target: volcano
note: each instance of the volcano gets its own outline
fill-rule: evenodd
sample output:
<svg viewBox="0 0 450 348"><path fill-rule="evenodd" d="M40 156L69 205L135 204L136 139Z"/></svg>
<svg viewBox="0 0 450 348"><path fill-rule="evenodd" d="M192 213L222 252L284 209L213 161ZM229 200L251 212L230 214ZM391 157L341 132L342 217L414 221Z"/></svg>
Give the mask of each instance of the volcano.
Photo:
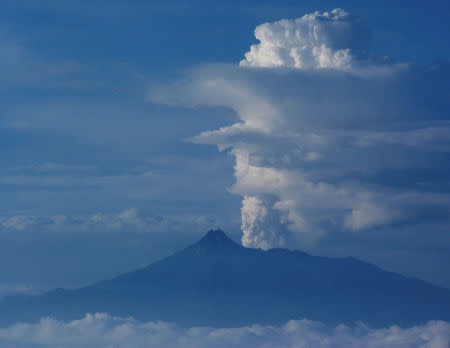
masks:
<svg viewBox="0 0 450 348"><path fill-rule="evenodd" d="M271 249L266 251L244 247L234 242L221 230L211 230L198 242L166 258L145 267L93 285L73 290L56 289L41 295L27 296L23 295L6 297L0 304L0 325L36 321L45 316L66 320L82 318L86 313L104 312L114 316L129 317L144 321L162 320L189 326L242 326L256 323L277 325L292 319L306 318L335 325L342 323L351 324L357 321L376 327L391 325L411 326L431 320L450 320L450 290L432 285L420 280L393 273L354 258L333 258L313 256L303 252L284 249Z"/></svg>

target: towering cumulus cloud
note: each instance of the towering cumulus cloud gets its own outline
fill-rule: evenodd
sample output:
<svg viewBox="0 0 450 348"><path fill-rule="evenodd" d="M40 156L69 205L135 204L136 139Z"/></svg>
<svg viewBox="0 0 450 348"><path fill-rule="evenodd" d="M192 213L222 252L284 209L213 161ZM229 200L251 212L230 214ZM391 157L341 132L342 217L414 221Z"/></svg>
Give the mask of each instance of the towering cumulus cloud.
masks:
<svg viewBox="0 0 450 348"><path fill-rule="evenodd" d="M246 59L241 61L241 66L266 67L289 67L305 69L312 68L329 68L348 69L358 60L366 56L370 35L369 31L364 23L359 18L355 17L340 9L335 9L330 12L308 14L294 20L283 20L273 23L266 23L256 27L255 34L260 43L252 46L249 52L245 54Z"/></svg>
<svg viewBox="0 0 450 348"><path fill-rule="evenodd" d="M235 156L235 183L230 191L242 196L242 241L245 246L265 248L280 246L312 246L323 238L335 235L372 233L382 230L401 231L416 231L417 227L442 236L449 222L450 194L448 187L450 139L448 80L450 76L449 64L443 64L424 67L406 63L390 63L371 57L367 54L371 34L362 21L337 8L330 12L309 14L294 20L283 20L258 26L254 32L261 43L253 45L239 65L210 65L194 69L186 78L166 88L159 86L150 93L154 101L189 106L197 105L224 106L234 110L239 119L235 124L216 130L204 132L193 138L193 142L216 145Z"/></svg>

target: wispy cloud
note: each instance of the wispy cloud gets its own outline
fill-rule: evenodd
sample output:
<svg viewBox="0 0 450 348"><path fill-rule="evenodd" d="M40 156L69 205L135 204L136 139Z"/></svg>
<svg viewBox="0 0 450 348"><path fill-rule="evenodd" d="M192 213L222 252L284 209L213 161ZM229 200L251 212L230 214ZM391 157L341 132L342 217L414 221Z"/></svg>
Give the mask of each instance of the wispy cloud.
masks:
<svg viewBox="0 0 450 348"><path fill-rule="evenodd" d="M8 89L36 87L43 88L59 88L63 87L70 88L87 88L87 84L82 83L80 77L88 71L88 67L76 61L62 60L53 60L45 59L36 52L27 47L26 42L11 31L0 27L0 49L2 52L0 59L0 71L1 75L0 84L0 90Z"/></svg>
<svg viewBox="0 0 450 348"><path fill-rule="evenodd" d="M21 284L0 284L0 301L1 301L3 297L11 295L24 294L31 294L35 292L37 292L32 287L27 285Z"/></svg>

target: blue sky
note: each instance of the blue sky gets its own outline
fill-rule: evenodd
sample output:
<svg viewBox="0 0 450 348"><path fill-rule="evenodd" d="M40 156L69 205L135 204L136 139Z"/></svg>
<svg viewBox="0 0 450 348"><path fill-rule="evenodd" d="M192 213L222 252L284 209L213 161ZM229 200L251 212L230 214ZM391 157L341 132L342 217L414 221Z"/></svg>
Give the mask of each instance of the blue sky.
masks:
<svg viewBox="0 0 450 348"><path fill-rule="evenodd" d="M340 182L353 182L345 189L359 191L362 183L368 183L362 192L375 192L366 188L379 184L381 194L369 202L364 201L342 228L319 218L323 214L339 212L315 209L324 205L313 195L306 211L318 219L310 222L311 230L317 230L317 240L301 239L292 246L322 255L339 256L350 255L373 262L387 269L418 277L450 287L448 272L450 244L448 233L448 135L444 127L448 121L445 98L448 66L438 70L437 76L422 72L437 62L448 62L450 49L445 39L450 31L448 1L435 1L432 6L420 1L325 1L320 3L291 1L177 1L169 3L154 1L5 1L0 6L0 64L1 86L0 103L0 289L38 289L81 286L135 268L168 254L199 238L210 228L223 228L235 241L241 238L241 202L245 194L260 198L260 189L243 185L234 169L235 156L210 145L222 145L216 136L212 140L208 135L189 141L203 132L229 126L243 119L235 107L236 102L201 93L198 81L211 78L236 79L235 87L252 89L251 97L278 105L283 98L269 88L261 89L259 83L302 89L299 78L319 87L331 81L295 72L280 80L267 73L242 74L234 71L255 40L254 30L257 25L285 18L293 19L315 11L329 11L338 7L363 19L371 30L370 57L391 57L391 62L410 62L417 66L397 79L382 81L379 86L393 93L388 103L393 107L379 110L419 110L416 121L438 133L414 133L403 141L407 144L430 136L428 151L385 146L385 152L375 151L370 154L384 170L362 172L373 163L356 160L358 173L339 177ZM269 137L273 142L272 155L263 148L252 154L252 160L265 167L290 145ZM290 201L298 208L286 208L292 213L300 209L294 198L282 199L286 193L275 188L270 194L277 215ZM350 159L363 158L365 153L352 153L327 163L327 173L339 168L352 169ZM366 209L385 222L381 226L357 219ZM426 193L426 204L411 206L412 194ZM241 143L259 144L259 134L244 134ZM359 100L383 102L384 95L364 95ZM385 212L397 204L402 206L401 218ZM311 166L306 173L324 178L319 167ZM383 139L401 137L383 129ZM382 129L380 122L373 122L365 130ZM234 140L224 139L232 150L238 148ZM403 94L410 80L412 98ZM277 238L265 240L269 246L278 246ZM293 222L269 228L289 229ZM327 184L336 187L338 180L327 178ZM373 88L356 79L363 90ZM349 129L356 127L352 120L347 120ZM392 125L391 132L405 130ZM424 88L436 85L437 92ZM211 62L223 65L210 67Z"/></svg>

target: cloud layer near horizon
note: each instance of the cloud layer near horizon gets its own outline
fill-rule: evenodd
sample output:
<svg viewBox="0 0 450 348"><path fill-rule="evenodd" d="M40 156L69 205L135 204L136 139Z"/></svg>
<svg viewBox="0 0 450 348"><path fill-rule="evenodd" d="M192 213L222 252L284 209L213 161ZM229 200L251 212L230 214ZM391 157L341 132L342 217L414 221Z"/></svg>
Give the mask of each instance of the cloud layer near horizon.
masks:
<svg viewBox="0 0 450 348"><path fill-rule="evenodd" d="M236 182L230 191L243 196L242 213L243 244L250 247L311 246L330 233L363 233L389 228L433 224L447 225L450 206L449 182L450 122L448 118L449 102L447 83L450 76L450 65L443 64L426 67L409 64L380 63L377 59L360 59L367 46L370 34L360 20L337 8L329 13L314 13L295 20L284 20L259 26L255 32L260 44L253 47L239 67L226 65L209 65L192 70L190 75L165 89L159 86L151 91L151 100L170 104L190 106L200 105L229 107L235 111L239 121L230 126L202 133L191 140L198 143L216 145L222 150L228 150L236 159L235 172ZM313 55L319 50L330 53L329 59ZM342 56L348 55L344 65L331 56Z"/></svg>
<svg viewBox="0 0 450 348"><path fill-rule="evenodd" d="M106 314L88 314L82 319L69 322L60 321L45 317L35 324L22 323L6 328L0 328L0 342L2 346L20 348L43 347L77 348L81 347L90 348L145 348L149 347L192 348L226 348L233 347L248 348L253 347L276 348L282 347L289 348L335 348L339 347L356 348L362 347L369 348L445 348L448 343L449 324L441 321L431 321L424 325L405 329L395 326L383 329L371 329L361 324L351 327L342 325L332 328L310 320L292 320L280 327L256 325L236 328L216 328L202 327L182 328L170 323L162 322L139 322L131 318L122 318L112 317Z"/></svg>

